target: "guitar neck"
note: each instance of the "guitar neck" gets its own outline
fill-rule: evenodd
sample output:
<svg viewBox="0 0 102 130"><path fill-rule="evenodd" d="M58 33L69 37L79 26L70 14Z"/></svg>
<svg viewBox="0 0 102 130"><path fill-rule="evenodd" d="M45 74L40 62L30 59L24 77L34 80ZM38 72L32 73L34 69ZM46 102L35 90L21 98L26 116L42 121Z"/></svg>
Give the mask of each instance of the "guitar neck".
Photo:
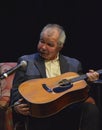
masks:
<svg viewBox="0 0 102 130"><path fill-rule="evenodd" d="M71 82L75 82L80 80L84 80L88 78L86 74L84 74L80 76L75 78L71 79ZM101 69L96 71L97 72L98 72L100 76L102 74L102 70Z"/></svg>

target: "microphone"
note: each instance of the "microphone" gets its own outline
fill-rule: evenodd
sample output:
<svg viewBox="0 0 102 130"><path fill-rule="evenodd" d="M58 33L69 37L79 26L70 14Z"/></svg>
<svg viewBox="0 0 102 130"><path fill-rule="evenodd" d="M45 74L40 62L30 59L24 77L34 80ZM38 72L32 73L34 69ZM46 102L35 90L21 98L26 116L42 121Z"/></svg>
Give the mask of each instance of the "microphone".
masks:
<svg viewBox="0 0 102 130"><path fill-rule="evenodd" d="M27 62L23 60L20 62L21 63L17 65L11 69L7 71L0 75L0 79L2 80L2 79L6 78L17 70L21 67L26 67L27 66Z"/></svg>

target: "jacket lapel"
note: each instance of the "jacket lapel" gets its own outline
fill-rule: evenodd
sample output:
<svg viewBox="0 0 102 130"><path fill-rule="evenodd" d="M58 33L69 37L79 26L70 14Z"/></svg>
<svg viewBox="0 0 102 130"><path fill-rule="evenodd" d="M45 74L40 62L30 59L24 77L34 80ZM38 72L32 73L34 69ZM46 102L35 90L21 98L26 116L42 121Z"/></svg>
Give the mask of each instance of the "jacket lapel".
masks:
<svg viewBox="0 0 102 130"><path fill-rule="evenodd" d="M38 56L35 61L34 63L35 65L38 69L42 77L42 78L46 78L45 66L44 61L39 55Z"/></svg>
<svg viewBox="0 0 102 130"><path fill-rule="evenodd" d="M69 67L68 62L63 55L60 55L59 59L60 61L61 74L65 73L69 71Z"/></svg>

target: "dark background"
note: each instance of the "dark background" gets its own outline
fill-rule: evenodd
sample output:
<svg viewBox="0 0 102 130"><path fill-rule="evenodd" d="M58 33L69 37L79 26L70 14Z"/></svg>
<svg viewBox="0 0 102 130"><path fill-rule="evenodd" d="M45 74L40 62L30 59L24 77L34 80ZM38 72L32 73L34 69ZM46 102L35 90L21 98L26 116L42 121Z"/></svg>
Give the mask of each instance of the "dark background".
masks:
<svg viewBox="0 0 102 130"><path fill-rule="evenodd" d="M85 71L86 71L91 68L96 69L101 69L101 63L102 65L101 56L101 41L102 43L101 32L102 26L101 13L102 9L101 8L101 2L100 4L98 0L84 0L86 1L78 0L50 0L52 1L46 0L33 0L25 1L18 0L14 1L10 1L8 2L0 3L1 10L0 11L0 62L7 61L17 61L17 58L22 55L25 54L36 52L36 46L39 39L39 35L41 30L46 24L51 23L57 23L63 26L66 32L67 37L65 46L62 52L66 55L77 58L82 62Z"/></svg>
<svg viewBox="0 0 102 130"><path fill-rule="evenodd" d="M29 54L35 52L36 52L36 46L39 39L39 35L41 30L46 24L51 23L55 23L59 24L63 26L66 32L67 37L64 49L63 49L62 53L69 56L74 57L80 60L82 63L84 71L85 72L92 68L93 69L97 70L102 68L101 52L102 52L101 48L102 38L101 36L102 32L102 22L101 18L102 16L101 12L102 12L101 4L102 3L97 0L42 0L32 0L27 1L17 0L15 0L10 1L4 1L0 3L0 62L11 61L17 61L18 57L25 54ZM98 102L99 107L101 104L102 97L101 92L102 91L100 87L94 91L94 92Z"/></svg>

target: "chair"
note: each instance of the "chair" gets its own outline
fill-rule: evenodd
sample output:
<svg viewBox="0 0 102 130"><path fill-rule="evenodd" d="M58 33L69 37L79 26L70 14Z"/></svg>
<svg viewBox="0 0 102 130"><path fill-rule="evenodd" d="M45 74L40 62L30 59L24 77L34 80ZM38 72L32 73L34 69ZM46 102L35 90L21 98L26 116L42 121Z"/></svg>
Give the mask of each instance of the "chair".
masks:
<svg viewBox="0 0 102 130"><path fill-rule="evenodd" d="M0 130L26 130L26 123L23 121L19 122L21 121L17 121L15 124L13 118L13 114L12 107L11 109L9 105L10 101L10 93L12 86L12 84L15 73L14 73L10 75L6 78L0 80ZM0 74L4 74L2 73L6 72L16 66L18 64L15 62L3 62L5 63L0 63Z"/></svg>
<svg viewBox="0 0 102 130"><path fill-rule="evenodd" d="M12 109L10 109L8 108L10 100L10 91L12 86L12 82L13 80L14 74L11 75L4 79L0 79L0 130L13 130L13 126L12 113ZM4 63L0 63L0 74L1 74L9 70L13 67L16 66L17 63L15 62L6 62ZM4 123L5 121L5 125Z"/></svg>

